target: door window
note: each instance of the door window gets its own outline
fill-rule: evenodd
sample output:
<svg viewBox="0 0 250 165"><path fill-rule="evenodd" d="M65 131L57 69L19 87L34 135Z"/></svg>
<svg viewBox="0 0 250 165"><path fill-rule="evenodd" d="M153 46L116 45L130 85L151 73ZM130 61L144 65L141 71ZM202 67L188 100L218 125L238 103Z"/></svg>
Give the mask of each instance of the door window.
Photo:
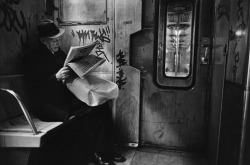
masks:
<svg viewBox="0 0 250 165"><path fill-rule="evenodd" d="M172 2L167 5L166 16L166 30L165 53L165 75L169 77L187 77L190 73L190 60L192 55L190 50L192 31L191 32L192 22L192 4L187 2L188 3L180 3Z"/></svg>
<svg viewBox="0 0 250 165"><path fill-rule="evenodd" d="M197 14L197 10L198 2L195 0L184 1L166 0L160 0L159 7L158 25L157 34L158 32L157 39L157 55L155 56L156 68L156 82L160 87L165 88L187 88L189 89L193 87L195 83L195 57L196 51L194 50L196 41L195 33Z"/></svg>

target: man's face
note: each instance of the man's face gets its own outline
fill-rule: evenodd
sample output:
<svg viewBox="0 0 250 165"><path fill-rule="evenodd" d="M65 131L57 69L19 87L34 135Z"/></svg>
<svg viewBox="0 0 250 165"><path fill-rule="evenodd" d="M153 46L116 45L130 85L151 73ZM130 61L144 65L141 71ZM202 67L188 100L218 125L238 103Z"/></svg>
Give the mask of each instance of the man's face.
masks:
<svg viewBox="0 0 250 165"><path fill-rule="evenodd" d="M56 37L58 38L49 39L51 38L44 39L42 42L46 45L49 50L53 52L57 52L59 50L60 46L60 37Z"/></svg>

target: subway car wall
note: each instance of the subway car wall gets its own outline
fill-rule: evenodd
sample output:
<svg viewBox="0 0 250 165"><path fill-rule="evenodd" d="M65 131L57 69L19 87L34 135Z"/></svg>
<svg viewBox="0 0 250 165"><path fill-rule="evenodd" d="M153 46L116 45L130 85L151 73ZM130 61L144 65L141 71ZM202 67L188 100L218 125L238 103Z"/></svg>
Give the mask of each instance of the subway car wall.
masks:
<svg viewBox="0 0 250 165"><path fill-rule="evenodd" d="M40 0L12 1L0 0L0 80L12 77L24 75L24 59L27 54L37 47L38 41L36 26L44 19L52 19L59 26L66 30L61 39L62 50L67 53L71 46L87 45L93 42L98 42L92 54L106 59L105 63L91 73L114 82L119 86L119 97L112 103L113 120L117 137L118 144L138 148L145 146L160 148L178 152L182 151L205 155L211 165L244 165L249 164L250 144L248 139L250 135L248 114L249 104L250 65L249 60L249 28L250 2L246 0L112 0L74 0L70 1L50 0L38 1ZM0 88L13 86L13 82L0 81ZM16 84L20 83L17 79Z"/></svg>

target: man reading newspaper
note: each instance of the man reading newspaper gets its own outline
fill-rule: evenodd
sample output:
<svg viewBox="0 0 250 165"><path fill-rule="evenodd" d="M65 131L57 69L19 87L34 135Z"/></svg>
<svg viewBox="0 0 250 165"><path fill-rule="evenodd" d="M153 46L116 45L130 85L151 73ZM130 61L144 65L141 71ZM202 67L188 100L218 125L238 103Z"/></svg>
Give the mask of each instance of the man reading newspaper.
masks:
<svg viewBox="0 0 250 165"><path fill-rule="evenodd" d="M51 20L46 20L38 25L38 32L41 43L38 49L37 49L27 57L26 69L32 101L32 108L35 112L37 116L44 120L51 121L64 121L68 119L72 113L83 110L87 106L84 102L77 99L73 93L68 89L67 84L72 84L68 87L75 90L75 86L74 85L75 81L80 79L85 80L86 76L79 78L71 68L65 64L66 55L60 48L60 37L64 32L65 30L57 27ZM87 129L88 144L92 144L92 157L94 162L99 165L106 164L114 164L114 160L121 162L126 160L122 155L115 152L112 146L114 141L113 137L113 133L111 111L107 102L106 101L99 105L91 107L92 110L85 115L79 116L82 120L82 124L79 125L79 129L83 131ZM78 84L77 89L85 89L85 86L81 87L79 83ZM91 87L92 80L88 82ZM98 83L99 79L97 79L94 83ZM80 80L75 82L81 82ZM81 95L75 95L78 97Z"/></svg>

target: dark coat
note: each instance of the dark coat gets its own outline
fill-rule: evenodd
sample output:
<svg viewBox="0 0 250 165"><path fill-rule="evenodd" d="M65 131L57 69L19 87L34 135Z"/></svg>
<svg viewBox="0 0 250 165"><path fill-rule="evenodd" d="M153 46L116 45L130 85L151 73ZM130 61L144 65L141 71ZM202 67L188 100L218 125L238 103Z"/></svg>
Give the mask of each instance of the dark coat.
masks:
<svg viewBox="0 0 250 165"><path fill-rule="evenodd" d="M66 57L65 53L61 50L60 50L54 54L44 45L42 43L39 48L29 55L26 59L26 69L28 80L31 98L32 98L32 108L34 113L40 118L44 120L63 121L67 120L71 114L72 106L72 101L73 96L64 84L56 79L55 75L63 66L64 61Z"/></svg>

